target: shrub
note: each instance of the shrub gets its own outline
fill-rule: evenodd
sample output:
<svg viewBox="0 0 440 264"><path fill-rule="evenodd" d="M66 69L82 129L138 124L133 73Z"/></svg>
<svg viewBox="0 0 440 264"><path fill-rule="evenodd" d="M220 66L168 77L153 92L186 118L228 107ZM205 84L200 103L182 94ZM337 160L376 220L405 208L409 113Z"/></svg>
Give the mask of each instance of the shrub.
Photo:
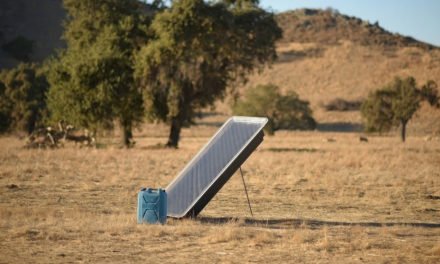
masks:
<svg viewBox="0 0 440 264"><path fill-rule="evenodd" d="M39 68L32 64L21 64L16 68L0 72L0 132L13 131L22 131L30 133L42 122L44 112L46 108L45 99L45 93L48 89L48 85L45 76Z"/></svg>
<svg viewBox="0 0 440 264"><path fill-rule="evenodd" d="M359 111L362 104L362 100L357 100L351 101L340 98L336 98L331 101L325 105L324 106L325 110L330 111Z"/></svg>
<svg viewBox="0 0 440 264"><path fill-rule="evenodd" d="M316 127L316 123L312 116L312 112L309 106L309 102L300 99L296 93L292 91L284 95L280 94L279 89L276 85L269 84L265 85L259 85L254 88L249 89L245 94L243 99L237 101L233 107L234 114L238 115L261 116L269 117L269 121L264 130L269 134L273 134L276 130L283 129L295 129L302 130L313 129Z"/></svg>

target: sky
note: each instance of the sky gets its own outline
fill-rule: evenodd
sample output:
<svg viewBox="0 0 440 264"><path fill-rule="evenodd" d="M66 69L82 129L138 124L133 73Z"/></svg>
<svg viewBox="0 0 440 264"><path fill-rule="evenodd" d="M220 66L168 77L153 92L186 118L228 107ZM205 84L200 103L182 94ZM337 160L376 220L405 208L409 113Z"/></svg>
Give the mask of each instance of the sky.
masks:
<svg viewBox="0 0 440 264"><path fill-rule="evenodd" d="M381 27L391 32L412 37L421 41L440 46L440 0L326 0L260 0L261 6L277 13L300 8L319 8L323 9L331 7L346 15L353 16L369 21L372 23L378 21Z"/></svg>

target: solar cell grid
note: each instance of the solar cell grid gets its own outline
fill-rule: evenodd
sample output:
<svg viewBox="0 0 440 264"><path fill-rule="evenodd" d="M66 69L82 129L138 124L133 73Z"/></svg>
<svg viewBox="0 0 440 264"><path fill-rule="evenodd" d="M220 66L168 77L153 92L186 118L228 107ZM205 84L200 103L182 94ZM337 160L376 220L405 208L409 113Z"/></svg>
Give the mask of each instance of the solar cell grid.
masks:
<svg viewBox="0 0 440 264"><path fill-rule="evenodd" d="M196 216L220 189L232 175L263 140L263 134L262 129L267 122L267 118L249 117L231 117L218 131L210 140L169 185L166 189L168 200L168 216L179 218L187 216Z"/></svg>

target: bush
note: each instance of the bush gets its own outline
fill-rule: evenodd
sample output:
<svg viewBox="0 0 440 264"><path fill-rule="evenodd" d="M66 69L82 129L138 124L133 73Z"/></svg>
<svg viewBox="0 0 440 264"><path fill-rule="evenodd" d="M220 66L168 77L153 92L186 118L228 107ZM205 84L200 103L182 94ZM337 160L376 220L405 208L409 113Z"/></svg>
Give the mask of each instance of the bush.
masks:
<svg viewBox="0 0 440 264"><path fill-rule="evenodd" d="M30 55L32 54L34 46L34 41L28 39L22 36L18 36L9 42L3 45L2 49L9 54L14 58L20 61L27 62L30 60Z"/></svg>
<svg viewBox="0 0 440 264"><path fill-rule="evenodd" d="M357 100L351 101L340 98L336 98L331 101L325 105L324 106L325 110L330 111L359 111L363 101L361 100Z"/></svg>
<svg viewBox="0 0 440 264"><path fill-rule="evenodd" d="M420 107L421 101L427 101L431 106L440 107L440 99L438 95L437 84L433 81L429 81L421 88L417 87L416 80L412 77L402 78L396 77L393 82L382 88L371 93L362 105L361 112L364 122L365 129L369 132L384 132L388 131L393 127L401 126L401 138L404 143L406 136L406 126L410 120Z"/></svg>
<svg viewBox="0 0 440 264"><path fill-rule="evenodd" d="M273 134L276 130L283 129L295 129L302 130L313 129L316 127L316 123L312 116L312 112L309 106L309 102L301 100L295 92L290 92L285 95L280 94L278 87L271 84L259 85L255 88L249 89L242 100L238 100L233 107L233 111L235 115L258 116L264 116L269 118L269 121L264 130L269 134Z"/></svg>
<svg viewBox="0 0 440 264"><path fill-rule="evenodd" d="M42 122L44 112L46 108L45 99L45 93L49 87L44 74L34 64L21 64L16 68L0 72L0 132L13 131L22 131L30 133Z"/></svg>

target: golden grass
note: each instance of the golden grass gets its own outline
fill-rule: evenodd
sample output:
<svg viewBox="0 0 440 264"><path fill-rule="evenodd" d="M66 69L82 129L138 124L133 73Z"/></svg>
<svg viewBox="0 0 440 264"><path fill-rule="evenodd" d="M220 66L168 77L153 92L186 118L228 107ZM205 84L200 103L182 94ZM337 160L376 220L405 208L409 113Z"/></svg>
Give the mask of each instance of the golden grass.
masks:
<svg viewBox="0 0 440 264"><path fill-rule="evenodd" d="M244 165L243 169L255 217L250 217L240 176L235 174L196 220L169 220L167 225L137 225L136 220L136 196L140 186L165 187L208 139L216 128L207 126L184 131L180 149L176 150L157 148L157 144L165 142L165 138L147 127L137 134L136 148L129 150L119 149L111 144L116 138L105 138L108 145L102 149L90 149L70 147L53 150L24 150L19 140L8 137L0 138L0 248L1 262L10 263L33 262L131 262L160 261L184 263L209 262L241 263L245 262L380 263L440 263L440 201L432 198L440 197L440 141L425 142L423 138L410 135L406 144L393 137L370 137L369 143L358 143L358 135L349 133L281 132L273 137L266 137L263 143Z"/></svg>
<svg viewBox="0 0 440 264"><path fill-rule="evenodd" d="M241 89L246 89L260 84L271 83L277 85L284 91L292 90L297 92L300 97L310 101L314 116L319 123L330 123L341 122L362 123L360 112L328 112L321 106L336 98L342 98L348 100L356 100L362 98L366 98L369 92L381 88L392 80L396 76L414 76L421 87L427 80L433 80L440 84L440 50L425 50L414 47L392 48L392 50L378 46L365 46L348 41L340 41L339 45L322 45L318 43L282 43L278 44L279 61L269 68L250 77L247 85ZM440 112L425 105L413 119L408 127L410 133L433 133L440 134ZM228 112L228 108L220 104L219 109L224 112ZM292 54L303 54L300 56L292 56Z"/></svg>

